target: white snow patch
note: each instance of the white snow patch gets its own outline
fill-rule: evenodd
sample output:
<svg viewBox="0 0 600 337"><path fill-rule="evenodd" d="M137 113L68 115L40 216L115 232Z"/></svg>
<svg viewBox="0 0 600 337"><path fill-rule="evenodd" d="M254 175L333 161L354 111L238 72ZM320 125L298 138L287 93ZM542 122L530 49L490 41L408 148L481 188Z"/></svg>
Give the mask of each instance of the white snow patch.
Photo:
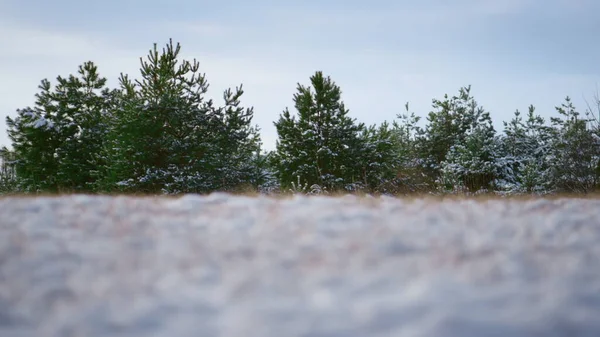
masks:
<svg viewBox="0 0 600 337"><path fill-rule="evenodd" d="M492 200L488 201L458 200L435 201L347 197L339 198L298 196L286 199L238 197L217 193L207 196L188 195L181 197L74 196L0 199L0 336L126 335L131 336L383 336L600 336L600 239L599 200L584 199Z"/></svg>
<svg viewBox="0 0 600 337"><path fill-rule="evenodd" d="M50 120L47 119L42 116L40 116L40 117L30 123L31 127L36 128L43 128L50 129L54 128L54 123Z"/></svg>

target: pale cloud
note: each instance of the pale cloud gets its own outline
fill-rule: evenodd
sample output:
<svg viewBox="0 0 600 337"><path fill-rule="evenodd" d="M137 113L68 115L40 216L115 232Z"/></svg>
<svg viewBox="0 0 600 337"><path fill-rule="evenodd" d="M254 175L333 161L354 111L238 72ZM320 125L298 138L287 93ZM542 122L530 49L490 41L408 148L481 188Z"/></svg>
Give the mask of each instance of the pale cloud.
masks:
<svg viewBox="0 0 600 337"><path fill-rule="evenodd" d="M4 21L0 25L0 43L4 46L10 46L9 52L4 54L4 57L19 58L35 57L41 62L50 58L59 58L66 57L80 58L89 55L91 51L98 51L96 46L104 42L88 36L84 34L71 33L67 34L57 34L51 31L14 24Z"/></svg>
<svg viewBox="0 0 600 337"><path fill-rule="evenodd" d="M527 5L531 1L523 0L504 0L500 1L492 0L481 0L483 1L478 1L470 5L466 10L473 16L494 16L509 15L519 13L527 7Z"/></svg>
<svg viewBox="0 0 600 337"><path fill-rule="evenodd" d="M230 25L219 24L215 22L207 22L205 21L201 22L191 21L187 22L177 21L167 21L159 24L162 30L166 30L176 35L183 33L189 35L193 35L200 38L216 38L231 37L238 32L236 28L241 28Z"/></svg>

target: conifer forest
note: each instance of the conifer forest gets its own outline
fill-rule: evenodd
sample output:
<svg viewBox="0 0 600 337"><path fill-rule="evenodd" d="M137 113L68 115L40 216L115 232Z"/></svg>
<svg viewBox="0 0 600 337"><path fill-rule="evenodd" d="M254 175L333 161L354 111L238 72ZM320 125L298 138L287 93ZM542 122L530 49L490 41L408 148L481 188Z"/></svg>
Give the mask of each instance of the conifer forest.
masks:
<svg viewBox="0 0 600 337"><path fill-rule="evenodd" d="M598 97L586 107L576 107L568 96L560 99L553 116L548 120L541 117L533 106L515 110L512 119L503 122L503 130L495 130L489 112L475 100L468 85L434 100L424 122L407 104L398 108L393 119L377 125L367 125L350 117L342 96L343 90L325 73L318 71L299 83L293 97L293 109L284 108L274 123L278 135L275 150L264 151L259 129L253 122L254 108L245 106L243 85L224 91L220 103L206 98L209 84L197 60L185 60L180 57L181 46L170 41L163 47L154 46L145 57L140 58L140 72L135 76L121 74L118 87L109 88L97 65L89 60L79 66L76 74L57 77L55 83L45 79L40 82L34 105L20 108L14 118L6 117L10 147L4 146L0 154L0 194L75 193L106 194L205 194L213 192L282 194L289 193L322 194L355 193L381 195L468 193L518 194L589 193L600 188L600 101Z"/></svg>

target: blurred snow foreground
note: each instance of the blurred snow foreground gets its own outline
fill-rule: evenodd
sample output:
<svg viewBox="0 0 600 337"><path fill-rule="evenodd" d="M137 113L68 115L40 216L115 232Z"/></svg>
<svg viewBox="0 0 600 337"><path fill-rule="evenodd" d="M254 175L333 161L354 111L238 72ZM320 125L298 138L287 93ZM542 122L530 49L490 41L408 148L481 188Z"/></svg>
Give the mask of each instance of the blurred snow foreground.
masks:
<svg viewBox="0 0 600 337"><path fill-rule="evenodd" d="M448 200L438 201L343 197L298 197L283 199L215 194L208 196L184 196L180 198L144 198L96 196L74 196L0 199L0 336L275 336L279 337L304 336L600 336L600 200L585 199L491 200Z"/></svg>

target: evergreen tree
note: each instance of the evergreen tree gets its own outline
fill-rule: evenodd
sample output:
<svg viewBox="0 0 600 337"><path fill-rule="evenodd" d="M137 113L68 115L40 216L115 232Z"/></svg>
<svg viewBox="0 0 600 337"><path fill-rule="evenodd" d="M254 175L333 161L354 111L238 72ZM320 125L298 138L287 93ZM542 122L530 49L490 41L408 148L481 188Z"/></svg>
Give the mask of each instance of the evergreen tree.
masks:
<svg viewBox="0 0 600 337"><path fill-rule="evenodd" d="M455 143L450 149L446 155L446 159L442 162L442 185L451 185L444 187L454 189L452 188L466 189L473 192L483 189L490 191L494 186L494 181L498 175L498 165L497 160L499 156L499 146L489 113L479 109L473 117L472 125L465 131L463 141Z"/></svg>
<svg viewBox="0 0 600 337"><path fill-rule="evenodd" d="M405 106L406 112L397 115L397 119L392 123L392 138L394 162L394 178L387 183L396 192L409 193L427 190L427 183L423 171L426 162L424 159L425 147L422 142L424 141L424 130L417 125L421 118L413 112L409 113L409 105L407 102Z"/></svg>
<svg viewBox="0 0 600 337"><path fill-rule="evenodd" d="M265 194L270 194L276 192L279 187L275 170L272 162L273 152L260 149L254 153L251 162L251 166L253 170L249 180L249 185L252 191Z"/></svg>
<svg viewBox="0 0 600 337"><path fill-rule="evenodd" d="M87 62L79 67L79 77L71 75L66 78L57 76L57 84L54 88L47 79L42 80L39 89L34 107L19 109L15 119L7 117L8 132L16 158L16 170L20 188L26 192L51 192L92 191L95 179L94 173L98 163L98 155L101 148L106 127L100 123L108 107L106 102L111 93L105 86L107 80L98 75L96 66L91 62Z"/></svg>
<svg viewBox="0 0 600 337"><path fill-rule="evenodd" d="M178 60L181 48L170 41L160 54L155 43L145 60L141 59L141 80L131 81L127 75L121 75L120 84L119 107L113 111L108 144L105 148L104 189L146 193L205 193L217 190L230 191L248 181L253 173L252 159L259 146L258 130L251 125L253 109L240 107L240 101L243 91L241 87L224 92L225 107L215 107L212 100L204 99L209 86L205 76L199 72L199 61Z"/></svg>
<svg viewBox="0 0 600 337"><path fill-rule="evenodd" d="M600 147L600 94L596 93L594 97L594 101L593 106L588 105L585 114L588 121L589 121L588 126L595 146ZM592 154L592 165L596 162L595 173L595 188L596 190L600 188L600 149Z"/></svg>
<svg viewBox="0 0 600 337"><path fill-rule="evenodd" d="M328 77L324 77L320 71L310 77L311 86L304 86L298 83L297 92L294 96L295 107L298 113L298 118L292 116L287 108L283 112L275 123L278 135L276 159L279 178L282 188L289 189L299 178L303 184L316 185L331 190L355 190L360 188L363 176L360 169L364 167L358 159L364 151L360 135L364 128L364 124L358 124L348 116L348 112L341 98L341 89Z"/></svg>
<svg viewBox="0 0 600 337"><path fill-rule="evenodd" d="M15 167L15 156L13 151L11 151L5 147L1 147L0 150L0 195L5 194L12 193L16 193L18 190Z"/></svg>
<svg viewBox="0 0 600 337"><path fill-rule="evenodd" d="M378 126L372 125L363 129L360 135L360 144L359 153L357 158L361 165L360 170L362 184L367 191L386 193L392 193L393 190L388 182L394 179L396 174L396 156L393 140L393 130L390 124L385 122Z"/></svg>
<svg viewBox="0 0 600 337"><path fill-rule="evenodd" d="M97 66L91 62L87 62L78 68L79 78L71 75L67 78L58 77L58 84L56 88L55 99L60 112L54 124L59 126L63 142L56 151L58 162L57 181L62 191L85 192L95 191L96 181L99 177L98 169L103 163L100 156L108 130L106 116L111 107L113 91L106 87L106 78L100 77L97 71Z"/></svg>
<svg viewBox="0 0 600 337"><path fill-rule="evenodd" d="M519 110L515 111L513 119L509 122L504 122L504 135L501 140L502 144L501 150L503 162L501 177L502 181L502 189L511 192L539 193L548 191L551 183L548 166L546 162L550 149L550 128L545 125L545 120L540 116L535 114L535 107L531 105L528 110L527 119L524 121Z"/></svg>
<svg viewBox="0 0 600 337"><path fill-rule="evenodd" d="M462 161L466 160L464 156L485 157L490 149L486 149L481 153L474 153L468 154L469 151L475 151L474 147L490 141L488 135L494 131L487 126L483 126L477 131L481 123L488 123L489 115L484 109L477 104L470 92L471 86L460 88L458 96L449 97L446 93L443 100L433 99L433 106L434 110L430 112L427 118L428 123L425 129L419 136L420 154L423 160L423 171L429 178L430 187L438 183L446 184L447 178L440 180L443 168L444 174L448 174L448 167L443 167L458 161L458 156L462 156ZM447 156L453 148L455 152L448 162Z"/></svg>
<svg viewBox="0 0 600 337"><path fill-rule="evenodd" d="M568 95L563 103L556 109L560 116L551 118L552 126L552 145L549 159L551 164L550 168L554 187L560 191L579 192L587 193L597 186L600 168L599 158L600 154L600 146L590 126L590 119L581 117Z"/></svg>
<svg viewBox="0 0 600 337"><path fill-rule="evenodd" d="M244 94L241 86L234 92L229 89L225 91L223 97L226 106L213 109L210 113L214 116L218 116L211 128L213 135L212 139L206 138L208 150L204 168L201 173L201 180L207 184L205 191L211 190L234 191L250 189L255 190L264 182L263 170L265 164L260 154L262 144L259 135L259 129L250 125L253 115L253 108L244 109L240 104L240 98Z"/></svg>
<svg viewBox="0 0 600 337"><path fill-rule="evenodd" d="M374 125L363 131L364 156L362 161L367 169L365 183L371 191L388 194L408 193L418 191L422 189L421 163L418 152L417 137L422 131L417 125L420 118L413 113L409 113L409 103L405 105L406 112L396 116L398 120L394 120L392 124L385 122L378 127Z"/></svg>
<svg viewBox="0 0 600 337"><path fill-rule="evenodd" d="M57 110L52 101L51 83L44 78L39 86L40 92L36 94L36 101L34 107L27 107L23 109L17 109L17 118L6 117L9 138L11 139L16 159L16 170L20 190L27 192L56 191L58 187L56 183L58 164L56 157L56 150L61 142L53 121Z"/></svg>
<svg viewBox="0 0 600 337"><path fill-rule="evenodd" d="M590 127L594 135L599 138L593 137L598 141L600 141L600 94L598 93L594 96L594 100L592 105L588 104L586 111L586 116L589 121Z"/></svg>

